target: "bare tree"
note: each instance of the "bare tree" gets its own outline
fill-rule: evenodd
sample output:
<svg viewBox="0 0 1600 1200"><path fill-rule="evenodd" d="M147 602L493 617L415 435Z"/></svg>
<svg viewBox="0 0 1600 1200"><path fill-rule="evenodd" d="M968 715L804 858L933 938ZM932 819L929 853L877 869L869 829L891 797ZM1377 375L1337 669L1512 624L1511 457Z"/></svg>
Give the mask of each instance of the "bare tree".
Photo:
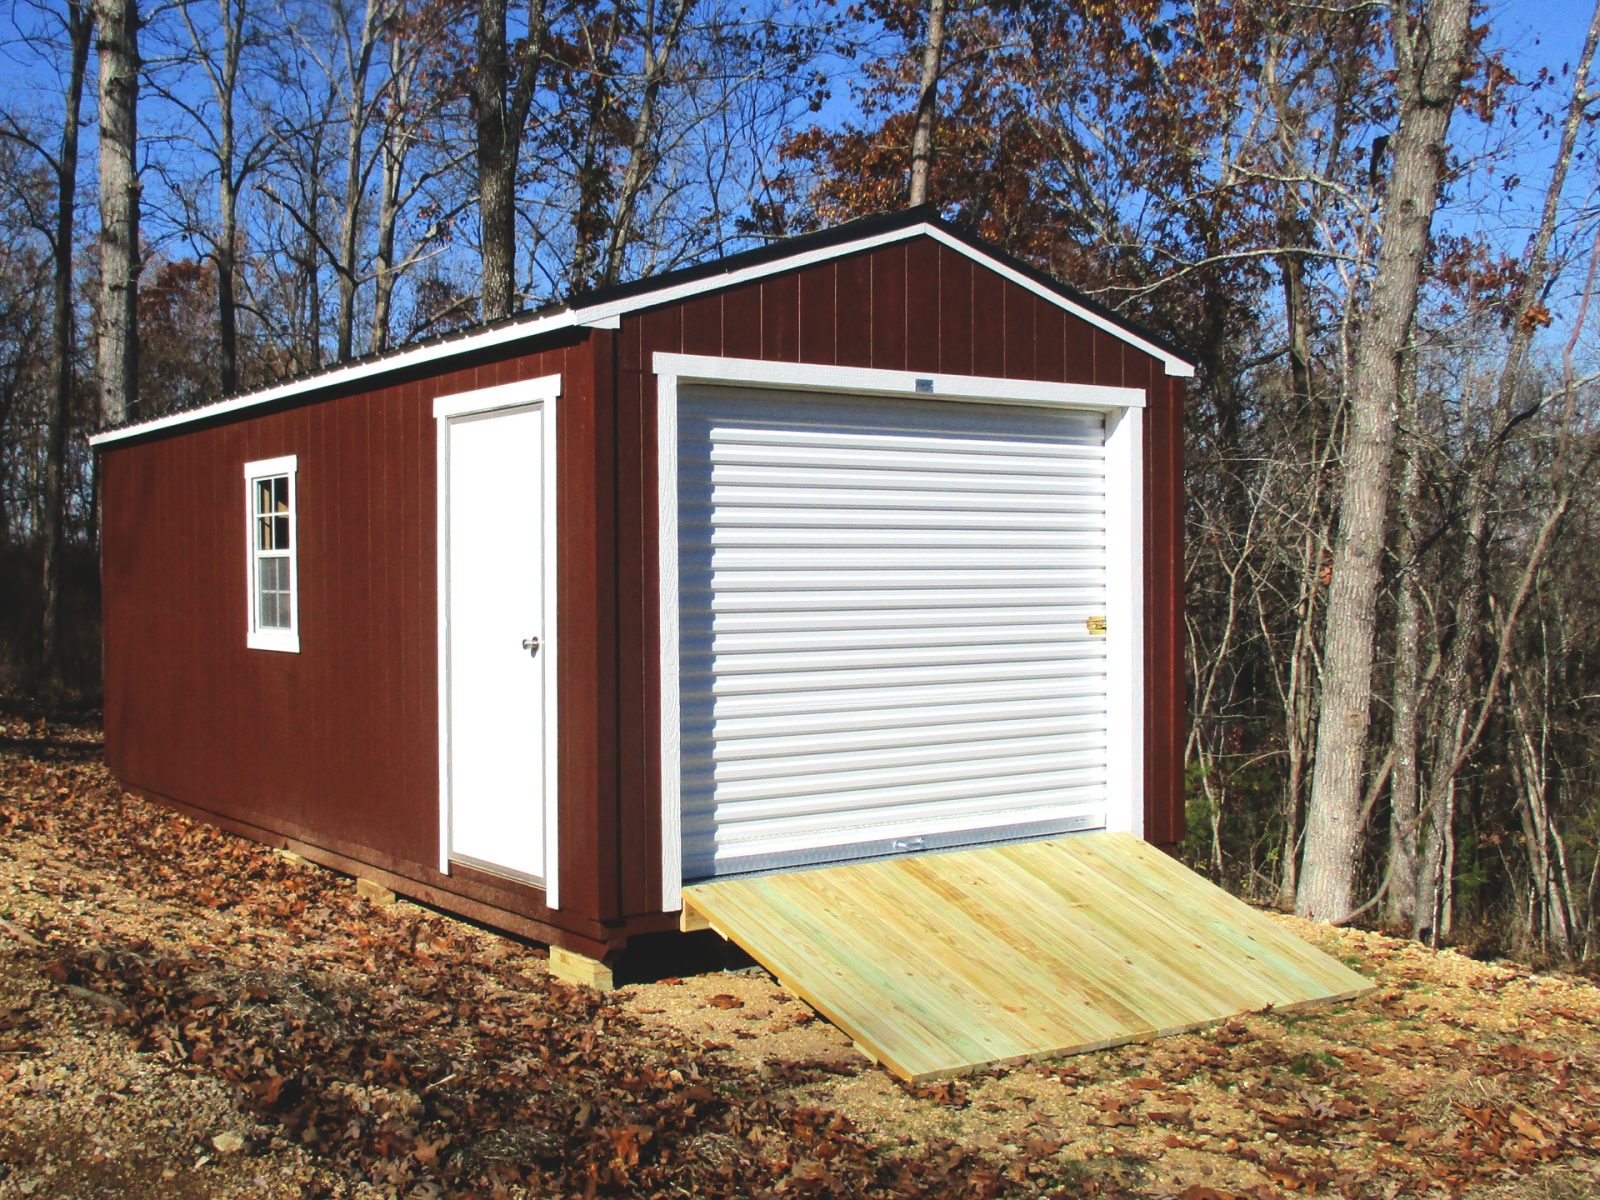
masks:
<svg viewBox="0 0 1600 1200"><path fill-rule="evenodd" d="M487 321L510 315L519 305L515 275L517 173L521 144L533 100L545 28L545 0L529 0L527 35L516 48L508 47L507 0L480 0L475 46L476 56L472 79L476 107L476 154L478 197L481 231L482 293L481 316Z"/></svg>
<svg viewBox="0 0 1600 1200"><path fill-rule="evenodd" d="M659 27L655 0L646 0L646 16L641 34L642 56L640 99L632 124L627 163L620 186L606 254L602 283L609 285L620 281L625 263L625 254L632 237L641 196L655 173L652 150L660 94L684 31L684 22L695 0L669 0L670 7Z"/></svg>
<svg viewBox="0 0 1600 1200"><path fill-rule="evenodd" d="M439 23L440 11L411 11L404 0L400 0L387 25L388 73L378 99L378 130L381 165L373 273L375 289L372 319L371 349L376 353L389 347L395 288L402 277L432 252L431 248L468 203L457 196L432 205L424 233L402 254L396 238L401 216L436 181L450 176L466 156L453 150L436 153L418 170L415 151L427 140L428 128L441 117L452 96L451 90L430 79L429 68L448 33Z"/></svg>
<svg viewBox="0 0 1600 1200"><path fill-rule="evenodd" d="M1377 606L1394 449L1401 360L1416 306L1439 187L1446 165L1446 134L1461 91L1470 44L1470 0L1429 0L1413 24L1411 6L1394 0L1389 16L1400 122L1393 139L1381 248L1348 385L1351 422L1344 457L1344 482L1326 614L1322 697L1303 863L1296 904L1299 914L1325 920L1343 919L1350 913L1359 852L1373 674Z"/></svg>
<svg viewBox="0 0 1600 1200"><path fill-rule="evenodd" d="M209 84L215 106L215 122L205 110L191 107L182 97L169 92L166 98L188 114L198 142L206 147L216 166L218 214L215 231L207 238L216 270L218 318L218 383L223 394L234 392L239 385L239 339L238 335L240 220L241 196L246 183L271 151L273 140L268 130L241 145L240 128L242 117L240 99L243 57L255 34L250 0L215 0L216 29L204 27L195 19L200 0L179 0L178 10L188 41L188 59L199 64Z"/></svg>
<svg viewBox="0 0 1600 1200"><path fill-rule="evenodd" d="M345 109L345 188L338 246L334 256L339 296L335 330L336 358L341 362L353 357L356 298L359 283L360 238L366 186L373 163L367 148L369 127L374 115L376 99L370 92L372 69L379 50L379 41L391 13L388 0L365 0L356 30L341 5L336 7L339 13L337 38L343 62L345 84L348 88Z"/></svg>
<svg viewBox="0 0 1600 1200"><path fill-rule="evenodd" d="M43 427L44 447L38 533L41 551L40 636L36 661L30 665L43 680L56 669L61 593L61 571L65 548L65 485L68 427L74 390L75 314L73 287L79 142L88 55L93 29L93 17L83 0L68 0L62 17L67 41L61 134L54 152L39 143L11 116L0 117L0 135L27 147L47 164L55 185L55 213L49 239L52 263L52 385L46 393Z"/></svg>
<svg viewBox="0 0 1600 1200"><path fill-rule="evenodd" d="M1400 527L1396 550L1397 583L1395 657L1391 687L1393 768L1390 781L1390 822L1385 919L1390 928L1410 929L1415 918L1419 809L1419 686L1422 680L1420 583L1422 458L1423 453L1415 345L1407 347L1401 370L1402 391L1400 441L1404 459L1396 499L1400 509Z"/></svg>
<svg viewBox="0 0 1600 1200"><path fill-rule="evenodd" d="M927 202L934 150L934 129L937 117L938 91L944 42L946 0L929 0L926 38L922 58L913 137L909 189L909 203L914 206Z"/></svg>
<svg viewBox="0 0 1600 1200"><path fill-rule="evenodd" d="M137 292L141 261L139 238L140 198L137 115L140 65L138 38L141 23L137 0L94 0L99 64L99 184L101 235L101 305L98 350L102 421L115 424L136 408L138 347Z"/></svg>
<svg viewBox="0 0 1600 1200"><path fill-rule="evenodd" d="M1468 731L1481 726L1461 719L1470 707L1483 623L1483 568L1485 542L1501 459L1511 431L1526 418L1525 369L1534 334L1549 319L1544 305L1551 243L1556 233L1568 173L1591 99L1588 82L1600 37L1600 7L1598 3L1592 12L1570 95L1538 222L1524 254L1517 310L1500 372L1492 413L1493 428L1488 441L1466 472L1462 521L1464 536L1453 574L1455 579L1452 629L1437 696L1445 719L1438 722L1424 819L1427 830L1414 924L1416 933L1433 935L1440 928L1439 875L1456 776L1476 746Z"/></svg>

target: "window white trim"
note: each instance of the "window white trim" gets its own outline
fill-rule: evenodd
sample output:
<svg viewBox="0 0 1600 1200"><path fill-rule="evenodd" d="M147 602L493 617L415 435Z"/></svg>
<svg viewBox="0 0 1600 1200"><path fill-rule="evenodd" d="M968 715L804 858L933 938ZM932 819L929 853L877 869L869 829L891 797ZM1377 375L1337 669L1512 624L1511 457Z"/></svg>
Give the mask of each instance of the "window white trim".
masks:
<svg viewBox="0 0 1600 1200"><path fill-rule="evenodd" d="M1106 413L1108 541L1108 671L1121 679L1108 686L1108 796L1123 788L1130 800L1126 815L1108 806L1108 827L1143 834L1144 663L1143 658L1143 477L1142 410L1147 400L1142 389L1044 383L988 377L944 375L656 353L652 365L657 377L658 555L660 664L660 734L662 910L669 913L682 909L679 554L678 403L680 384L746 385L807 391L1087 409Z"/></svg>
<svg viewBox="0 0 1600 1200"><path fill-rule="evenodd" d="M290 455L244 463L243 468L245 505L246 612L247 648L279 652L298 653L300 649L298 611L300 592L298 573L299 538L298 529L297 456ZM289 499L289 546L285 557L289 565L289 628L259 628L257 577L258 558L254 486L257 480L287 475Z"/></svg>
<svg viewBox="0 0 1600 1200"><path fill-rule="evenodd" d="M558 761L559 731L558 674L560 646L557 576L558 420L561 375L548 375L515 383L435 398L433 408L437 431L437 619L439 774L439 871L451 874L450 832L449 523L450 422L456 417L480 415L498 410L543 405L545 412L543 445L542 548L543 627L540 652L545 669L543 771L545 864L541 883L549 909L559 908L559 820Z"/></svg>
<svg viewBox="0 0 1600 1200"><path fill-rule="evenodd" d="M931 224L921 223L778 258L739 269L634 294L625 298L552 313L443 342L417 347L243 396L90 436L91 446L104 445L196 421L208 420L252 407L534 337L557 330L577 327L617 328L622 315L685 299L925 235L1049 302L1162 362L1168 376L1193 377L1195 365L1048 287Z"/></svg>

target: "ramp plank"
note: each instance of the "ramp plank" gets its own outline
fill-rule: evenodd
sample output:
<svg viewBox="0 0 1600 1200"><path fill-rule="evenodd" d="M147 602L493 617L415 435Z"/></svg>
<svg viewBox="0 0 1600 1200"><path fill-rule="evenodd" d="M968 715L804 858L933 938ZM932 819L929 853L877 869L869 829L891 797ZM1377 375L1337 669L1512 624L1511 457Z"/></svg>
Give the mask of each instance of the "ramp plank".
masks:
<svg viewBox="0 0 1600 1200"><path fill-rule="evenodd" d="M1199 1028L1244 1012L1267 1008L1300 1009L1354 998L1374 990L1365 979L1146 843L1128 834L1098 833L703 883L684 888L684 928L711 928L741 947L894 1074L915 1083L1028 1059L1084 1052Z"/></svg>

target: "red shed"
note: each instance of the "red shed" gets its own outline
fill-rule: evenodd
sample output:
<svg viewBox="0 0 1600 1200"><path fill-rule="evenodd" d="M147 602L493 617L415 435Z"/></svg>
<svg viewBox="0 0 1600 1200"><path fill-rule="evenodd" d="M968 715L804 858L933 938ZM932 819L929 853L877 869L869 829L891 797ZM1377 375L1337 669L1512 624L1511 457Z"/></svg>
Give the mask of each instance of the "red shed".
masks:
<svg viewBox="0 0 1600 1200"><path fill-rule="evenodd" d="M675 928L686 880L1092 829L1125 830L1166 848L1182 837L1181 382L1192 365L1159 339L920 209L843 226L95 436L102 481L106 740L109 765L129 789L446 909L599 959L638 934Z"/></svg>

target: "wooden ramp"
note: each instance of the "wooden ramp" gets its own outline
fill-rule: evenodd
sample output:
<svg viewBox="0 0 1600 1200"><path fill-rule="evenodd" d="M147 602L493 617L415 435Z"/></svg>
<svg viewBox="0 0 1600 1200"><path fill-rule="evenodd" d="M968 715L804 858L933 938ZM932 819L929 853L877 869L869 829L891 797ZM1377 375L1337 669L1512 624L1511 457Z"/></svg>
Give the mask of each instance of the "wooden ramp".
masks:
<svg viewBox="0 0 1600 1200"><path fill-rule="evenodd" d="M1088 1051L1193 1029L1248 1011L1298 1009L1350 999L1374 990L1365 979L1139 839L1127 834L1099 833L704 883L684 888L684 929L711 928L743 948L784 984L854 1039L859 1049L907 1081L927 1081L997 1064Z"/></svg>

